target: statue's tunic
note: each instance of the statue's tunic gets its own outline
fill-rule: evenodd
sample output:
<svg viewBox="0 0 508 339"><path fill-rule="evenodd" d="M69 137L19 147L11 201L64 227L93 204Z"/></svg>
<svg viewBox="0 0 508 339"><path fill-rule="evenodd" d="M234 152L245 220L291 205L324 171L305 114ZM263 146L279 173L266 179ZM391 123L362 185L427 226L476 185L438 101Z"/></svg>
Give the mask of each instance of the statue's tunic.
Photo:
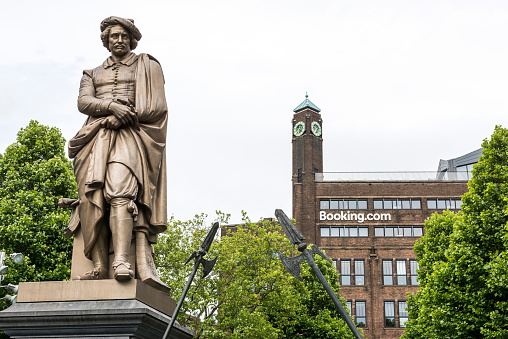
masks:
<svg viewBox="0 0 508 339"><path fill-rule="evenodd" d="M130 210L137 214L134 223L134 230L145 232L149 243L155 243L157 234L164 231L167 225L165 145L167 121L167 110L164 89L164 80L162 70L158 62L147 54L136 55L132 53L117 64L111 57L97 68L83 72L78 100L78 109L89 116L84 125L74 138L69 141L69 157L74 158L74 167L80 200L78 210L85 246L85 255L90 259L90 252L98 236L100 228L107 222L107 203L112 197L126 197L133 199ZM101 125L108 113L108 107L113 100L123 104L131 103L136 109L140 127L139 131L133 126L122 126L116 130L106 129ZM121 164L123 169L128 167L126 179L122 185L112 184L107 180L108 168L113 164Z"/></svg>

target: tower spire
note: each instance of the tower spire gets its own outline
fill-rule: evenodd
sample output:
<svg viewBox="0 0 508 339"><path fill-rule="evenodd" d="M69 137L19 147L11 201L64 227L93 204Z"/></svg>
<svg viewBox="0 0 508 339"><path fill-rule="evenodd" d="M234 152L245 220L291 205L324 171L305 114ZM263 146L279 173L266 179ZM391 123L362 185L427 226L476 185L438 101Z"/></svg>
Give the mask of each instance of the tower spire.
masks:
<svg viewBox="0 0 508 339"><path fill-rule="evenodd" d="M314 104L308 99L308 93L306 90L305 100L293 110L295 113L305 108L310 108L318 112L322 111Z"/></svg>

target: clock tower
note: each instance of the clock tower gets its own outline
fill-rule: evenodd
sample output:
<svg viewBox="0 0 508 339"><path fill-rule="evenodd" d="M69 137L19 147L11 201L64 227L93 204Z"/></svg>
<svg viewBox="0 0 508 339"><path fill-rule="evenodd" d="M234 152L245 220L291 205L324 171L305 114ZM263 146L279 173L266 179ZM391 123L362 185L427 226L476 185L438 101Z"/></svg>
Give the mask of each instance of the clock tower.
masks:
<svg viewBox="0 0 508 339"><path fill-rule="evenodd" d="M296 225L306 238L308 243L316 243L317 236L315 224L316 206L317 202L315 199L315 173L319 173L323 172L322 134L322 121L320 112L321 110L308 99L307 93L304 101L294 109L294 114L292 122L292 171L293 217L296 221Z"/></svg>

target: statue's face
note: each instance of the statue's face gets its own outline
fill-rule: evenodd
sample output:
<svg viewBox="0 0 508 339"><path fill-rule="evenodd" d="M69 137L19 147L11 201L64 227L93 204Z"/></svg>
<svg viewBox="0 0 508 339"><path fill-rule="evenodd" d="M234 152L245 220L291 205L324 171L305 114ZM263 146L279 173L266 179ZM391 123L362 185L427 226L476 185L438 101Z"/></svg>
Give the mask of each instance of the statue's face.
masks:
<svg viewBox="0 0 508 339"><path fill-rule="evenodd" d="M130 36L127 30L123 27L119 25L116 25L111 28L109 35L109 48L112 54L117 57L122 57L130 52Z"/></svg>

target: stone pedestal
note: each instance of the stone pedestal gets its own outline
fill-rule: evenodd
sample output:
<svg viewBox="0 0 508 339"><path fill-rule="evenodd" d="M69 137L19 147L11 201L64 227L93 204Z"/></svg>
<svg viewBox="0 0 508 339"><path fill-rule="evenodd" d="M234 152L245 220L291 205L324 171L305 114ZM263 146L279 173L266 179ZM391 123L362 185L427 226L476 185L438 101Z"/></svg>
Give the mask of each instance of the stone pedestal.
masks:
<svg viewBox="0 0 508 339"><path fill-rule="evenodd" d="M166 294L148 285L136 280L125 283L120 283L115 280L91 281L37 282L20 284L18 294L18 302L0 313L0 328L13 339L29 338L33 339L52 338L84 338L149 339L161 338L165 331L175 306L175 301ZM170 338L189 339L193 337L192 331L177 324L173 328L170 334Z"/></svg>

